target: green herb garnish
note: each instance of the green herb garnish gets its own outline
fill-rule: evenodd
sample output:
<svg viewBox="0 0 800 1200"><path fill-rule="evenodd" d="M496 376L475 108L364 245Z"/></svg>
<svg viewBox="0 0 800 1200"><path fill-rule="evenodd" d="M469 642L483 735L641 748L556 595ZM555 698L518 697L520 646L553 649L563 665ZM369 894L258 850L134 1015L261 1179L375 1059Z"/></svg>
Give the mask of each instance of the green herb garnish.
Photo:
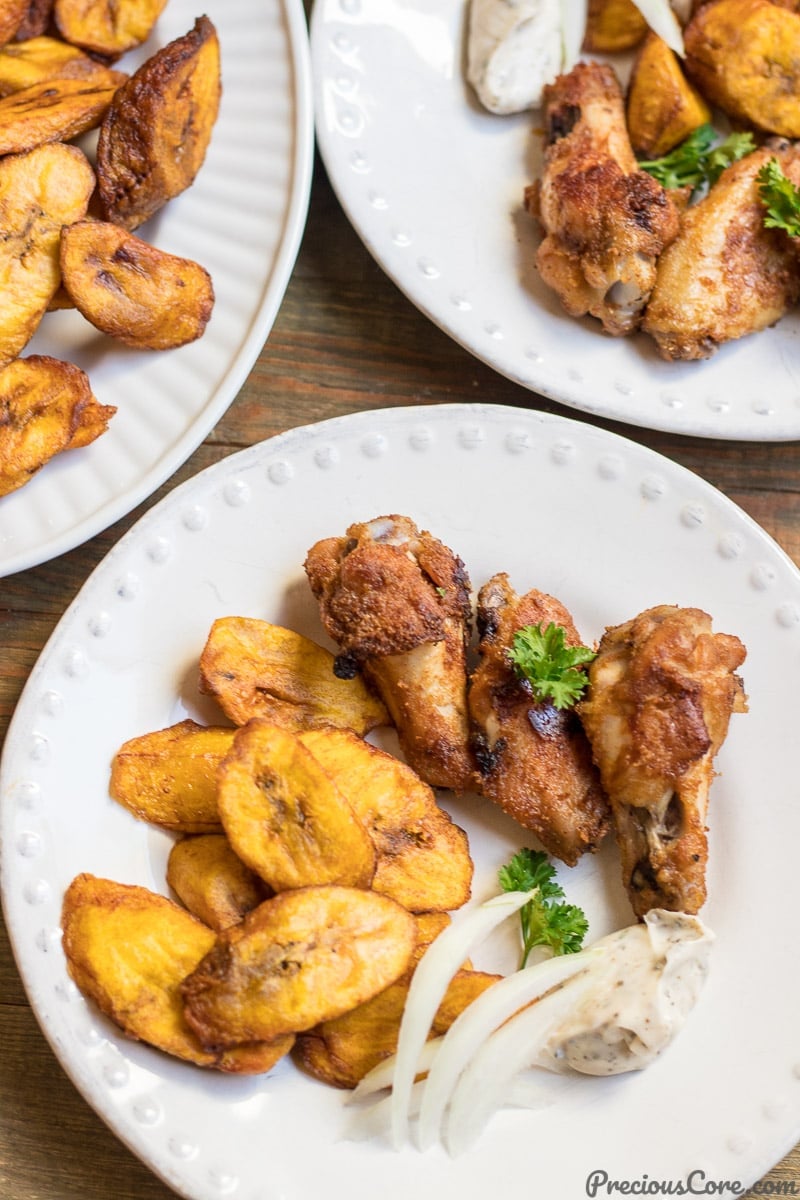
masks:
<svg viewBox="0 0 800 1200"><path fill-rule="evenodd" d="M776 158L771 158L761 168L757 177L760 197L766 209L764 224L767 228L780 228L793 237L800 237L800 189L785 175Z"/></svg>
<svg viewBox="0 0 800 1200"><path fill-rule="evenodd" d="M716 145L717 134L712 125L704 124L695 130L678 146L665 156L654 160L639 162L639 167L653 176L666 188L676 188L688 186L695 190L706 184L713 185L725 168L753 151L756 146L751 132L733 133Z"/></svg>
<svg viewBox="0 0 800 1200"><path fill-rule="evenodd" d="M564 628L551 622L543 632L541 623L527 626L517 631L508 654L518 677L530 683L535 697L540 702L551 700L556 708L563 709L571 707L581 696L588 682L585 672L578 668L596 658L596 653L586 646L566 647Z"/></svg>
<svg viewBox="0 0 800 1200"><path fill-rule="evenodd" d="M555 877L555 869L544 852L525 848L519 851L499 872L499 882L504 892L539 890L520 910L520 917L523 947L520 968L524 967L534 946L541 945L549 947L556 956L580 951L588 929L588 921L582 908L563 902L564 892Z"/></svg>

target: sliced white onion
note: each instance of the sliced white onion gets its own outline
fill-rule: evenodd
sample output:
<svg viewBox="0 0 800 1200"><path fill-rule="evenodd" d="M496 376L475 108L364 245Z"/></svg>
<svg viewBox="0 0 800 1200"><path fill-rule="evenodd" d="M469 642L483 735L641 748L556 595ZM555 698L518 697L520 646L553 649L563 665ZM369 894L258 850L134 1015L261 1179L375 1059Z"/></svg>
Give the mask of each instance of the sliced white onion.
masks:
<svg viewBox="0 0 800 1200"><path fill-rule="evenodd" d="M565 73L570 71L577 61L580 55L585 34L588 14L588 0L560 0L562 25L562 69Z"/></svg>
<svg viewBox="0 0 800 1200"><path fill-rule="evenodd" d="M424 1151L440 1138L443 1117L455 1085L475 1053L490 1034L521 1009L587 968L602 951L588 951L547 959L500 980L482 993L459 1015L448 1031L430 1068L423 1094L418 1132L418 1147Z"/></svg>
<svg viewBox="0 0 800 1200"><path fill-rule="evenodd" d="M451 980L463 962L494 928L514 914L537 893L538 888L527 892L510 892L497 895L454 922L439 934L420 960L413 974L399 1031L391 1098L391 1130L393 1146L399 1148L408 1140L409 1106L414 1080L419 1071L419 1058L427 1039L436 1012Z"/></svg>
<svg viewBox="0 0 800 1200"><path fill-rule="evenodd" d="M396 1066L396 1055L391 1055L375 1066L355 1087L346 1101L348 1105L367 1100L378 1092L391 1088ZM418 1056L417 1074L425 1073L429 1070L444 1039L443 1036L427 1040Z"/></svg>
<svg viewBox="0 0 800 1200"><path fill-rule="evenodd" d="M652 30L677 54L682 57L685 55L681 26L668 0L632 0Z"/></svg>
<svg viewBox="0 0 800 1200"><path fill-rule="evenodd" d="M470 1147L495 1111L505 1103L515 1077L533 1062L559 1018L575 1004L592 984L592 972L585 970L574 976L557 989L515 1015L488 1037L462 1073L451 1096L445 1140L450 1155L457 1156Z"/></svg>

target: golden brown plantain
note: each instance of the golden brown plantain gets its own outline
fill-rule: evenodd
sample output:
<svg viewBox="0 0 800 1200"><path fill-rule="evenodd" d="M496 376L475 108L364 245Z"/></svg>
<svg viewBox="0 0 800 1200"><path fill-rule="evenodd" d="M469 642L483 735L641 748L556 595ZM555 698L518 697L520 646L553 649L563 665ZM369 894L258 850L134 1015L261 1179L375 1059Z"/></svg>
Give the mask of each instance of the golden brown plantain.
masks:
<svg viewBox="0 0 800 1200"><path fill-rule="evenodd" d="M88 158L76 147L52 142L23 154L0 158L0 227L4 231L0 246L0 365L5 365L18 355L33 335L60 283L59 248L61 228L84 216L96 180Z"/></svg>
<svg viewBox="0 0 800 1200"><path fill-rule="evenodd" d="M140 886L121 884L82 873L73 880L65 894L62 913L63 945L70 975L84 995L129 1036L187 1061L227 1072L247 1074L267 1071L291 1049L294 1038L285 1035L268 1043L251 1043L211 1052L202 1046L184 1019L179 986L186 974L193 970L214 945L216 935L175 903Z"/></svg>
<svg viewBox="0 0 800 1200"><path fill-rule="evenodd" d="M345 730L327 729L300 733L300 739L338 786L371 836L377 855L372 889L393 898L414 913L460 908L470 897L473 867L466 835L437 804L434 792L404 763Z"/></svg>
<svg viewBox="0 0 800 1200"><path fill-rule="evenodd" d="M660 37L650 32L635 58L627 91L626 108L628 130L633 148L638 155L648 158L656 158L664 155L685 139L693 131L711 120L711 110L701 95L685 76L677 55Z"/></svg>
<svg viewBox="0 0 800 1200"><path fill-rule="evenodd" d="M181 346L202 336L212 312L214 301L213 286L208 272L196 262L166 253L114 224L86 219L65 227L61 236L60 259L63 284L78 310L97 329L131 347L164 351Z"/></svg>
<svg viewBox="0 0 800 1200"><path fill-rule="evenodd" d="M57 28L66 41L96 54L113 59L141 44L149 37L167 0L55 0L53 14Z"/></svg>
<svg viewBox="0 0 800 1200"><path fill-rule="evenodd" d="M37 36L21 42L12 42L0 48L0 95L4 96L38 84L44 84L56 79L77 79L100 86L117 88L127 77L126 73L107 67L76 47L49 36Z"/></svg>
<svg viewBox="0 0 800 1200"><path fill-rule="evenodd" d="M232 746L235 730L221 727L204 727L189 719L162 730L147 733L126 741L113 757L109 794L138 818L170 830L187 833L220 832L221 824L217 803L217 773L220 764Z"/></svg>
<svg viewBox="0 0 800 1200"><path fill-rule="evenodd" d="M254 717L262 717L277 725L296 730L329 726L349 728L360 735L390 721L383 702L370 692L361 678L341 679L334 674L334 654L301 635L259 619L229 616L214 621L200 659L200 690L214 697L227 717L239 726Z"/></svg>
<svg viewBox="0 0 800 1200"><path fill-rule="evenodd" d="M99 196L105 218L133 231L170 200L191 185L204 159L218 113L221 90L219 42L213 23L203 15L186 35L173 41L150 57L119 89L102 124L97 147L97 169Z"/></svg>
<svg viewBox="0 0 800 1200"><path fill-rule="evenodd" d="M60 78L53 80L34 84L5 96L0 100L0 156L20 154L49 142L65 142L98 126L110 105L116 90L116 85L107 85L79 78Z"/></svg>
<svg viewBox="0 0 800 1200"><path fill-rule="evenodd" d="M168 859L166 878L168 884L188 911L210 928L218 932L240 921L245 914L269 897L270 891L254 872L250 871L235 853L225 835L211 833L181 838L173 846Z"/></svg>
<svg viewBox="0 0 800 1200"><path fill-rule="evenodd" d="M242 922L219 935L216 945L181 985L187 1021L210 1052L245 1041L273 1040L286 1034L300 1032L348 1011L384 990L404 973L410 963L416 942L415 918L394 901L367 890L334 886L316 886L286 891L265 902L246 916Z"/></svg>
<svg viewBox="0 0 800 1200"><path fill-rule="evenodd" d="M31 356L13 360L0 370L0 497L24 485L47 462L62 451L87 445L106 430L108 422L116 410L112 407L100 405L93 396L88 378L82 370L74 365L44 356Z"/></svg>
<svg viewBox="0 0 800 1200"><path fill-rule="evenodd" d="M224 829L236 854L275 891L315 884L336 884L368 888L375 872L376 854L370 835L339 788L296 734L256 718L236 732L231 750L219 767L217 802Z"/></svg>

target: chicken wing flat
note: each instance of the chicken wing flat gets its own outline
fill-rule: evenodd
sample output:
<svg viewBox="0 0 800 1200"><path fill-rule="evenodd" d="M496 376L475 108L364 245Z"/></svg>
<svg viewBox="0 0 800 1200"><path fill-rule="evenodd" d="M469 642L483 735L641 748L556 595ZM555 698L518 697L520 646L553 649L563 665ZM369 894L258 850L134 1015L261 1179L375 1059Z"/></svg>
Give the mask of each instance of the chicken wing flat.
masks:
<svg viewBox="0 0 800 1200"><path fill-rule="evenodd" d="M659 259L656 281L641 327L655 339L660 355L667 360L696 360L708 357L723 343L772 326L800 296L800 276L790 241L781 230L764 228L764 207L760 200L757 175L769 158L776 157L787 176L800 184L800 149L786 144L758 149L726 169L704 199L684 211L679 235Z"/></svg>
<svg viewBox="0 0 800 1200"><path fill-rule="evenodd" d="M524 827L533 831L547 851L572 866L584 852L595 848L609 828L610 812L583 728L573 709L558 709L550 702L536 701L528 684L517 677L508 655L516 632L528 625L541 624L544 629L551 622L564 628L566 644L574 647L582 644L570 614L558 600L535 589L520 597L513 590L503 572L490 579L479 591L477 616L480 661L470 680L469 709L475 728L474 741L481 778L481 791Z"/></svg>
<svg viewBox="0 0 800 1200"><path fill-rule="evenodd" d="M546 235L537 252L536 263L543 280L556 291L566 310L573 316L591 315L599 319L607 333L622 336L635 330L655 281L657 257L678 232L678 211L671 197L657 181L639 168L627 134L623 94L612 67L595 62L579 63L544 89L544 107L547 143L542 178L526 190L526 205L538 219Z"/></svg>
<svg viewBox="0 0 800 1200"><path fill-rule="evenodd" d="M326 539L315 544L306 556L305 569L327 633L342 648L335 669L342 677L352 677L359 669L379 693L394 722L407 763L430 785L464 790L472 784L473 764L470 751L466 695L466 650L471 618L468 577L461 559L428 532L421 532L408 517L390 515L351 525L345 536Z"/></svg>
<svg viewBox="0 0 800 1200"><path fill-rule="evenodd" d="M742 682L735 672L745 659L746 649L736 636L712 632L710 616L699 609L660 605L619 626L607 628L589 672L589 693L578 709L613 810L624 881L635 913L641 919L652 907L697 914L706 898L705 877L708 853L705 825L714 759L726 736L731 713L747 711Z"/></svg>

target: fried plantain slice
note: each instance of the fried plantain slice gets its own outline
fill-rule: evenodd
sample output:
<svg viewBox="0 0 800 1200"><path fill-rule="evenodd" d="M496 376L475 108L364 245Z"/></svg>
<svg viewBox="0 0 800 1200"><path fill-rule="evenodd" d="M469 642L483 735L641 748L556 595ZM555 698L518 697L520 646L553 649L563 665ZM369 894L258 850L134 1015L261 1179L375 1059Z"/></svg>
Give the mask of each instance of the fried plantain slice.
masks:
<svg viewBox="0 0 800 1200"><path fill-rule="evenodd" d="M219 766L233 744L234 730L217 726L204 727L189 718L172 726L129 739L118 750L112 762L109 791L112 797L138 818L167 829L187 833L220 832L222 827L217 805L217 774Z"/></svg>
<svg viewBox="0 0 800 1200"><path fill-rule="evenodd" d="M202 336L213 309L214 297L212 281L207 271L194 261L168 254L112 223L86 219L63 228L61 241L60 258L63 284L81 314L100 331L134 348L165 350L182 346Z"/></svg>
<svg viewBox="0 0 800 1200"><path fill-rule="evenodd" d="M0 496L7 495L25 484L47 462L62 451L86 445L105 431L109 420L116 411L113 407L100 405L93 396L88 378L78 366L45 356L30 356L13 360L0 369Z"/></svg>
<svg viewBox="0 0 800 1200"><path fill-rule="evenodd" d="M286 1035L270 1042L232 1046L221 1052L210 1052L202 1046L184 1019L179 984L214 946L215 934L169 899L135 885L125 885L83 873L73 880L64 896L62 916L63 946L70 974L82 993L132 1039L141 1040L183 1060L228 1072L247 1074L267 1071L291 1048L294 1038Z"/></svg>
<svg viewBox="0 0 800 1200"><path fill-rule="evenodd" d="M189 912L209 927L218 932L241 921L245 914L269 897L270 891L260 878L246 866L235 853L225 835L210 833L181 838L174 845L168 857L166 878L169 885Z"/></svg>
<svg viewBox="0 0 800 1200"><path fill-rule="evenodd" d="M191 31L156 52L120 87L102 124L97 147L98 190L104 217L132 231L142 224L170 200L191 185L204 159L218 112L221 90L219 45L216 30L208 17L199 17Z"/></svg>
<svg viewBox="0 0 800 1200"><path fill-rule="evenodd" d="M4 232L0 244L0 367L17 356L33 335L60 283L59 247L61 227L83 217L94 187L95 177L88 159L77 147L52 142L25 153L0 159L0 228Z"/></svg>
<svg viewBox="0 0 800 1200"><path fill-rule="evenodd" d="M100 86L118 88L128 77L126 73L108 67L89 56L76 46L70 45L53 37L42 35L18 42L12 42L0 48L0 96L5 96L38 84L44 84L56 79L78 79Z"/></svg>
<svg viewBox="0 0 800 1200"><path fill-rule="evenodd" d="M104 85L78 78L63 78L35 84L5 96L0 101L0 155L20 154L49 142L64 142L98 126L109 108L117 86Z"/></svg>
<svg viewBox="0 0 800 1200"><path fill-rule="evenodd" d="M367 890L335 886L316 886L283 892L254 909L241 923L220 934L215 947L181 984L187 1022L210 1052L248 1041L267 1040L304 1030L337 1016L378 994L400 977L409 965L416 943L415 919L396 902Z"/></svg>
<svg viewBox="0 0 800 1200"><path fill-rule="evenodd" d="M375 871L375 852L370 835L345 797L313 755L293 733L256 718L236 733L231 751L221 763L218 774L217 803L224 829L236 854L276 892L317 883L368 887Z"/></svg>
<svg viewBox="0 0 800 1200"><path fill-rule="evenodd" d="M27 14L28 6L28 0L3 0L0 4L0 45L7 43L14 37Z"/></svg>
<svg viewBox="0 0 800 1200"><path fill-rule="evenodd" d="M28 0L22 19L16 30L15 37L17 41L22 42L45 34L50 29L54 0Z"/></svg>
<svg viewBox="0 0 800 1200"><path fill-rule="evenodd" d="M263 717L278 725L297 730L330 725L352 729L360 735L390 720L382 702L369 691L360 676L350 679L338 679L334 673L334 655L314 642L292 631L255 618L228 616L214 621L200 659L200 690L214 697L227 717L239 726L254 717Z"/></svg>
<svg viewBox="0 0 800 1200"><path fill-rule="evenodd" d="M66 41L97 54L113 59L146 41L166 3L166 0L55 0L53 14L57 28Z"/></svg>
<svg viewBox="0 0 800 1200"><path fill-rule="evenodd" d="M307 1032L298 1035L295 1045L295 1056L310 1073L327 1084L342 1088L354 1088L373 1067L396 1052L400 1025L413 972L420 958L442 928L429 922L427 913L417 918L417 945L408 971L397 981L376 996L339 1017L321 1023ZM463 1009L501 977L461 968L453 977L435 1015L429 1037L443 1035Z"/></svg>
<svg viewBox="0 0 800 1200"><path fill-rule="evenodd" d="M370 834L378 854L372 888L397 900L412 912L456 909L470 898L473 867L466 835L437 804L433 790L406 764L345 730L326 729L300 733L299 738L336 784Z"/></svg>

